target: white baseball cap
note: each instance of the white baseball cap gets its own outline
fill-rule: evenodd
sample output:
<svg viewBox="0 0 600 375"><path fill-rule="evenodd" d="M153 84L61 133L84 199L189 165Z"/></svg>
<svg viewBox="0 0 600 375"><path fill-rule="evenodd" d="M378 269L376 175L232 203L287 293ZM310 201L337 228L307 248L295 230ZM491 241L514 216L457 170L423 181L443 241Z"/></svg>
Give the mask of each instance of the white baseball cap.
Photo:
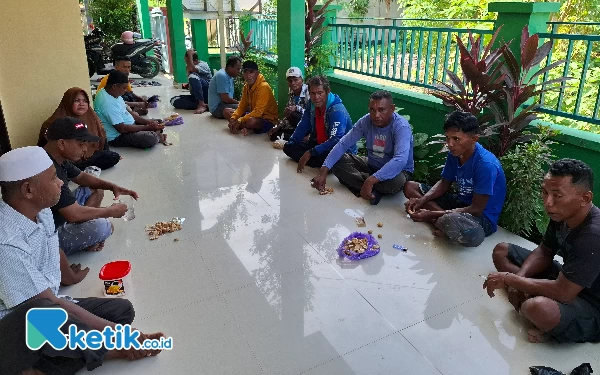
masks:
<svg viewBox="0 0 600 375"><path fill-rule="evenodd" d="M44 149L36 146L28 146L15 149L6 153L0 157L0 181L7 182L20 181L37 175L45 171L54 164Z"/></svg>
<svg viewBox="0 0 600 375"><path fill-rule="evenodd" d="M292 77L296 77L303 78L303 76L301 70L297 67L291 67L287 70L286 74L286 78Z"/></svg>

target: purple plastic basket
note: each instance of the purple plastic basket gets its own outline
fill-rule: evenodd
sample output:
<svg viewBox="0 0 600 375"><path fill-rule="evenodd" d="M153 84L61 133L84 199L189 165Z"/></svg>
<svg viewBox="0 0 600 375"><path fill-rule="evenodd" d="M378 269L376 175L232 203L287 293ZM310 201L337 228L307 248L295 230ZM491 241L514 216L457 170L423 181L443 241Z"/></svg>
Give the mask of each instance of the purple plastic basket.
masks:
<svg viewBox="0 0 600 375"><path fill-rule="evenodd" d="M379 248L373 248L373 246L378 245L376 239L371 235L366 233L358 232L353 232L343 240L337 250L339 256L344 257L351 260L358 260L367 258L378 254L380 250ZM361 254L348 255L344 253L344 245L347 241L355 238L360 239L367 238L367 248L365 252Z"/></svg>
<svg viewBox="0 0 600 375"><path fill-rule="evenodd" d="M166 126L180 125L184 123L183 120L184 119L180 116L178 116L178 117L174 119L169 121L165 121L163 124Z"/></svg>

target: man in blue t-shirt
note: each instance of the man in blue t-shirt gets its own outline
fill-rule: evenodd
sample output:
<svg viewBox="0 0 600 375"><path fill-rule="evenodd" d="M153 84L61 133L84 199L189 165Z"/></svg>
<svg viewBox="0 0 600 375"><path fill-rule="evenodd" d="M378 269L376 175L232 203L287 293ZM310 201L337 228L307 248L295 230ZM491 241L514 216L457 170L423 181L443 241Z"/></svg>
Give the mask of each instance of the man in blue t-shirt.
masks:
<svg viewBox="0 0 600 375"><path fill-rule="evenodd" d="M396 113L391 93L381 90L371 94L369 102L369 114L362 117L331 151L325 161L318 176L313 181L313 186L320 190L324 188L327 174L330 168L334 175L357 196L361 196L374 205L378 204L382 194L394 194L402 190L405 183L411 176L414 170L413 149L413 138L411 129L407 120ZM368 154L367 158L344 152L354 144L364 136Z"/></svg>
<svg viewBox="0 0 600 375"><path fill-rule="evenodd" d="M477 118L469 113L455 111L447 116L444 125L444 130L449 153L440 180L432 187L416 182L410 182L405 185L405 196L409 199L405 204L406 209L413 221L435 222L435 235L446 236L452 241L470 247L480 246L485 237L497 231L497 222L503 206L506 193L506 179L499 160L477 142L479 124ZM456 183L458 190L457 194L449 194L452 183Z"/></svg>
<svg viewBox="0 0 600 375"><path fill-rule="evenodd" d="M229 120L234 111L238 108L239 101L234 99L234 81L240 74L242 63L240 57L236 56L232 56L227 59L225 68L216 72L209 84L208 93L208 105L209 111L214 117Z"/></svg>

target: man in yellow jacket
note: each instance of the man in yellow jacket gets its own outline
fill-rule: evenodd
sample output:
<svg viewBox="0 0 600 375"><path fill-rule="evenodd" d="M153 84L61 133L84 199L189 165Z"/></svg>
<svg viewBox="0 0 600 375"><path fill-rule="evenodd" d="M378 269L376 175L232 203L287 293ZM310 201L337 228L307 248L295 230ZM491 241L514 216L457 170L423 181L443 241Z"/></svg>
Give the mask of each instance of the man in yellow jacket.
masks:
<svg viewBox="0 0 600 375"><path fill-rule="evenodd" d="M241 131L244 136L253 133L266 133L272 128L278 119L278 110L276 101L272 90L262 74L260 74L257 63L253 61L245 61L242 66L242 72L245 82L240 102L238 107L231 117L228 126L231 132L235 134Z"/></svg>

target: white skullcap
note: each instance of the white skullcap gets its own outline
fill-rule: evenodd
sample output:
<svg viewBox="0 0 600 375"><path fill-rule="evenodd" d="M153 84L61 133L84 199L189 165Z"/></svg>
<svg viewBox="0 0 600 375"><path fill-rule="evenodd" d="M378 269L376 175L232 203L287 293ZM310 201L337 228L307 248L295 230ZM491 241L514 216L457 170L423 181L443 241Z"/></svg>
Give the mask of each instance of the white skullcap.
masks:
<svg viewBox="0 0 600 375"><path fill-rule="evenodd" d="M44 149L36 146L29 146L15 149L0 156L0 181L7 182L23 180L34 176L44 171L54 164Z"/></svg>

